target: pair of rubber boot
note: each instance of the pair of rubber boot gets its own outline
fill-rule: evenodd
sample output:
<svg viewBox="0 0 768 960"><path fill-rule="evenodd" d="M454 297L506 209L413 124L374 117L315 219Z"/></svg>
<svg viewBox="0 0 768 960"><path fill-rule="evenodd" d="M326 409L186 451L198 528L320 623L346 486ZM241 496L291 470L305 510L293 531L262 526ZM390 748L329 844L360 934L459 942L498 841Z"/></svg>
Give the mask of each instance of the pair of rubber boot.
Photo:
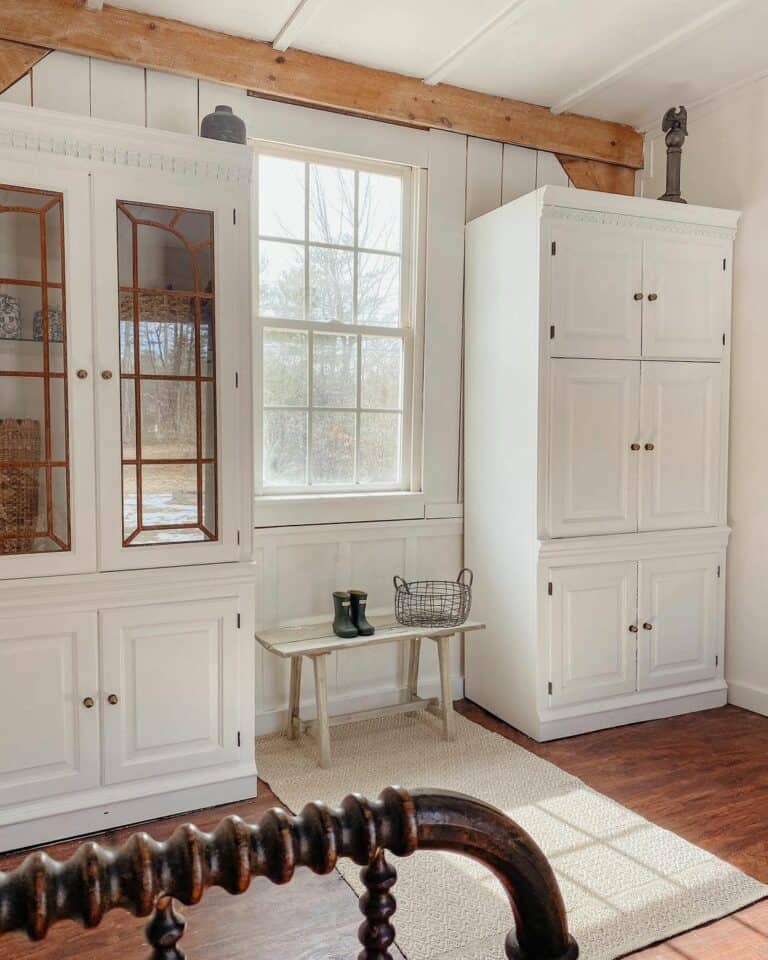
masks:
<svg viewBox="0 0 768 960"><path fill-rule="evenodd" d="M360 590L352 590L348 591L337 591L333 593L334 607L333 631L339 638L352 638L356 636L370 636L374 634L374 628L366 619L367 592Z"/></svg>

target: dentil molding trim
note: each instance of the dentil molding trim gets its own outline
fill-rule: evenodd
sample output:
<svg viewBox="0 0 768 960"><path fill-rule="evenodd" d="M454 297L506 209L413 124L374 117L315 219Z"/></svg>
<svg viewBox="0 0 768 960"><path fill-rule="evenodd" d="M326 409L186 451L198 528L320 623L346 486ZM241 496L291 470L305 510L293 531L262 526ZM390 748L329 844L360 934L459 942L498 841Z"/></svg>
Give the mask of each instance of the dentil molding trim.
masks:
<svg viewBox="0 0 768 960"><path fill-rule="evenodd" d="M711 226L697 223L687 223L655 218L651 215L641 216L545 205L542 209L541 221L586 223L617 228L668 233L708 239L728 241L734 237L735 228Z"/></svg>

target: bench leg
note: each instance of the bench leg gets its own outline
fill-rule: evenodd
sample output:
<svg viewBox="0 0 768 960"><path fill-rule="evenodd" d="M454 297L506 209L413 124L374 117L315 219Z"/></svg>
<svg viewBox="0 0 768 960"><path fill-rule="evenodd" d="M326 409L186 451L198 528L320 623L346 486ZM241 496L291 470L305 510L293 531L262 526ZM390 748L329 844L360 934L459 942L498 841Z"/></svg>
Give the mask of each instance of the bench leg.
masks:
<svg viewBox="0 0 768 960"><path fill-rule="evenodd" d="M450 676L450 637L438 637L437 641L441 690L441 710L443 722L443 738L450 741L455 739L455 730L451 683Z"/></svg>
<svg viewBox="0 0 768 960"><path fill-rule="evenodd" d="M414 638L409 641L408 689L408 696L409 700L414 700L418 694L418 678L421 644L421 638Z"/></svg>
<svg viewBox="0 0 768 960"><path fill-rule="evenodd" d="M292 740L298 739L300 731L300 702L302 658L297 656L290 659L290 686L288 712L287 737Z"/></svg>
<svg viewBox="0 0 768 960"><path fill-rule="evenodd" d="M327 694L327 671L326 664L327 654L313 656L315 689L317 712L317 726L320 750L320 767L329 768L331 764L330 739Z"/></svg>

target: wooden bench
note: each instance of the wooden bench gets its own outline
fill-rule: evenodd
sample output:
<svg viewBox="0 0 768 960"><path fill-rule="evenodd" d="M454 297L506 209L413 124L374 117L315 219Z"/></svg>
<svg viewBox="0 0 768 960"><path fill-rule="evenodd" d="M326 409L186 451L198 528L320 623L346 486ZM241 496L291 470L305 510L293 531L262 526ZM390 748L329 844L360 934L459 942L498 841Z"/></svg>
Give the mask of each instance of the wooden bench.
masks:
<svg viewBox="0 0 768 960"><path fill-rule="evenodd" d="M369 637L359 636L349 639L339 638L330 631L330 625L315 625L268 630L256 634L256 639L267 650L281 657L290 659L290 683L287 734L290 739L297 739L303 728L316 727L319 741L321 767L326 768L331 766L330 726L391 714L426 709L442 718L444 738L450 741L455 737L450 676L450 637L456 634L485 629L485 624L475 621L468 621L458 627L431 628L427 627L412 628L402 626L385 617L369 617L376 630L375 634ZM327 657L334 652L400 641L409 641L407 700L394 705L329 717L327 691ZM440 699L418 697L418 675L422 639L433 639L437 645L441 692ZM301 668L303 657L309 657L313 662L317 720L303 723L300 718Z"/></svg>

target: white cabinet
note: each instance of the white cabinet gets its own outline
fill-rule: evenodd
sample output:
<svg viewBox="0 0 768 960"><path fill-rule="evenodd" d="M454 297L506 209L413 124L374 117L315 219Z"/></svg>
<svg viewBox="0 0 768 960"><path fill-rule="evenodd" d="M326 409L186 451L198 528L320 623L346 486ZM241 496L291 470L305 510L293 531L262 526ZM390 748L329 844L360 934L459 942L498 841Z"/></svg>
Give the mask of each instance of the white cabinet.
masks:
<svg viewBox="0 0 768 960"><path fill-rule="evenodd" d="M549 352L551 356L594 358L639 358L719 360L723 354L730 323L730 238L714 239L691 231L690 235L666 236L652 228L644 231L627 218L626 225L616 221L609 227L588 222L553 223L544 238L548 268L548 304Z"/></svg>
<svg viewBox="0 0 768 960"><path fill-rule="evenodd" d="M559 569L552 573L550 654L551 660L551 702L555 705L573 704L631 692L636 688L635 668L637 588L637 563L627 562L584 565Z"/></svg>
<svg viewBox="0 0 768 960"><path fill-rule="evenodd" d="M638 635L638 690L646 690L713 678L718 670L722 636L721 598L722 592L721 563L719 555L659 558L640 561L639 568L638 615L642 625Z"/></svg>
<svg viewBox="0 0 768 960"><path fill-rule="evenodd" d="M724 450L721 440L722 388L720 363L660 362L642 363L641 412L641 431L642 441L640 483L641 492L639 529L644 530L669 529L714 525L720 520L723 510L721 480Z"/></svg>
<svg viewBox="0 0 768 960"><path fill-rule="evenodd" d="M614 234L591 224L555 224L551 230L550 253L551 259L549 315L551 319L550 350L553 356L568 356L617 358L638 356L641 348L642 239L630 233Z"/></svg>
<svg viewBox="0 0 768 960"><path fill-rule="evenodd" d="M107 610L101 616L102 685L104 725L104 771L106 784L204 768L236 760L239 752L238 641L238 600L234 598Z"/></svg>
<svg viewBox="0 0 768 960"><path fill-rule="evenodd" d="M467 227L465 402L465 562L476 572L472 600L489 627L482 641L465 645L466 695L535 739L546 740L615 725L721 706L728 696L723 672L724 600L722 573L728 537L726 502L730 305L733 242L738 216L736 212L547 186L472 221Z"/></svg>
<svg viewBox="0 0 768 960"><path fill-rule="evenodd" d="M55 615L37 614L32 617L0 620L0 805L24 802L51 795L83 790L98 785L100 775L97 637L95 613L59 613Z"/></svg>
<svg viewBox="0 0 768 960"><path fill-rule="evenodd" d="M630 447L637 443L639 426L640 364L633 361L611 361L558 359L552 361L550 427L550 520L552 536L559 537L601 533L618 533L637 530L637 496L638 456Z"/></svg>

